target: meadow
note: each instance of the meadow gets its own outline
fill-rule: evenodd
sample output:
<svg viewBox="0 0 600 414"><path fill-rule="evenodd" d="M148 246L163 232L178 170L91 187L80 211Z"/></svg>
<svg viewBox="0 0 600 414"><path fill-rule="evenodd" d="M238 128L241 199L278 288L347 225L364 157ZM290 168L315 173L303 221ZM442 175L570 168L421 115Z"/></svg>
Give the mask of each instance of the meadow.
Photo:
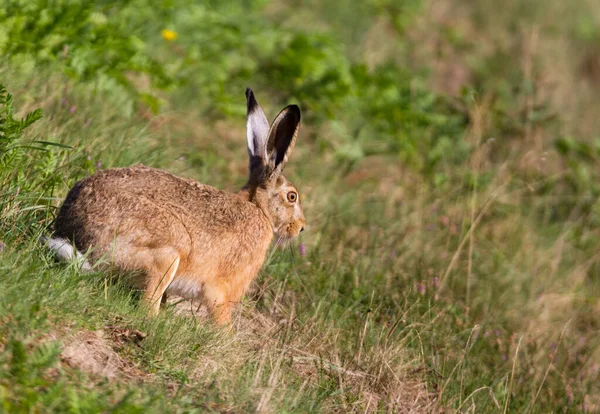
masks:
<svg viewBox="0 0 600 414"><path fill-rule="evenodd" d="M600 4L589 0L483 0L251 1L131 0L1 0L0 5L0 405L0 412L145 412L302 412L447 412L496 413L600 412ZM53 220L67 191L78 180L100 169L143 163L234 192L246 182L245 89L251 86L270 120L286 104L297 103L303 111L303 125L285 174L299 189L308 226L298 239L273 251L235 316L231 331L217 327L192 303L175 300L155 319L140 303L138 294L103 272L81 273L76 263L58 263L38 240L51 232Z"/></svg>

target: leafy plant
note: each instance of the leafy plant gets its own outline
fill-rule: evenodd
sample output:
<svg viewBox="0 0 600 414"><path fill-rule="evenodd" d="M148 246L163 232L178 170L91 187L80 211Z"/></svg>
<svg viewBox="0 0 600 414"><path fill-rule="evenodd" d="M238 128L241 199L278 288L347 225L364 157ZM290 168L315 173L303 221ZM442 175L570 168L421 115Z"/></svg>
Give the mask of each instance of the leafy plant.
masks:
<svg viewBox="0 0 600 414"><path fill-rule="evenodd" d="M128 28L127 21L119 17L119 11L131 1L121 3L118 7L112 2L92 2L76 0L55 0L50 8L46 0L25 1L21 0L6 0L0 10L0 53L10 58L12 62L31 72L49 63L57 63L64 73L78 81L92 81L98 90L132 97L131 103L144 102L157 111L159 100L151 90L135 86L142 74L150 79L152 87L167 87L171 81L164 71L161 64L149 56L146 44Z"/></svg>
<svg viewBox="0 0 600 414"><path fill-rule="evenodd" d="M0 82L0 168L5 169L10 167L11 155L18 151L29 147L18 143L24 130L42 117L42 112L40 108L26 114L24 118L19 120L14 118L13 97Z"/></svg>
<svg viewBox="0 0 600 414"><path fill-rule="evenodd" d="M8 93L4 85L0 83L0 186L3 190L0 194L0 211L3 211L3 219L0 226L5 230L30 215L37 215L46 216L49 203L49 198L60 178L56 173L56 157L53 148L69 148L68 146L53 142L42 140L29 139L25 140L23 136L26 130L43 117L41 109L37 109L29 112L21 119L15 118L13 105L14 101L13 95ZM29 227L25 231L32 231Z"/></svg>

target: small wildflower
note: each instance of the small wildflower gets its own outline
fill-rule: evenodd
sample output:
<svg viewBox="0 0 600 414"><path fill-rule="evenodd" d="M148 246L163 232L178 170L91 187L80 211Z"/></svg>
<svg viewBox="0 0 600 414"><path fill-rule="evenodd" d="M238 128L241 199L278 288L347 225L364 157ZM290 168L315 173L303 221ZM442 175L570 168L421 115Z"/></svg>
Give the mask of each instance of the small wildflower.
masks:
<svg viewBox="0 0 600 414"><path fill-rule="evenodd" d="M502 360L505 361L507 360L507 355L505 354L502 355Z"/></svg>
<svg viewBox="0 0 600 414"><path fill-rule="evenodd" d="M301 257L302 256L306 256L306 251L305 244L303 243L301 243L299 249Z"/></svg>
<svg viewBox="0 0 600 414"><path fill-rule="evenodd" d="M439 277L434 277L433 280L433 286L437 288L439 285Z"/></svg>
<svg viewBox="0 0 600 414"><path fill-rule="evenodd" d="M3 251L5 247L5 242L4 244L1 240L0 242L0 252L2 252Z"/></svg>
<svg viewBox="0 0 600 414"><path fill-rule="evenodd" d="M85 128L86 128L90 125L91 121L91 118L88 118L85 122L83 126Z"/></svg>
<svg viewBox="0 0 600 414"><path fill-rule="evenodd" d="M426 289L426 288L424 284L420 283L419 282L418 287L419 293L423 295L424 293L425 295Z"/></svg>
<svg viewBox="0 0 600 414"><path fill-rule="evenodd" d="M171 41L175 40L178 36L178 34L174 31L167 29L163 29L161 32L162 37L167 41Z"/></svg>
<svg viewBox="0 0 600 414"><path fill-rule="evenodd" d="M568 384L566 384L565 388L565 392L567 396L569 403L573 403L574 396L573 393L571 386Z"/></svg>
<svg viewBox="0 0 600 414"><path fill-rule="evenodd" d="M76 107L77 106L73 105L69 108L69 113L72 114L76 111Z"/></svg>
<svg viewBox="0 0 600 414"><path fill-rule="evenodd" d="M98 160L96 164L96 168L99 168L97 169L101 168L101 160Z"/></svg>
<svg viewBox="0 0 600 414"><path fill-rule="evenodd" d="M87 157L88 162L89 161L91 161L91 157L89 154Z"/></svg>

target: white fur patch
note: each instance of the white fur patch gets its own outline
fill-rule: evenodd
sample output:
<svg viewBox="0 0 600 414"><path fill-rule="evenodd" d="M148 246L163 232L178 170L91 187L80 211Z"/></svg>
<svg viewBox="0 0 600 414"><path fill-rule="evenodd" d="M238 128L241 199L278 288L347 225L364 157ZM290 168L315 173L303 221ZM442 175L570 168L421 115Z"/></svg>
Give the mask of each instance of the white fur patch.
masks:
<svg viewBox="0 0 600 414"><path fill-rule="evenodd" d="M174 294L183 297L187 299L196 299L200 298L202 289L201 283L196 282L192 280L183 278L182 279L180 275L176 274L174 279L171 283L167 289L167 294Z"/></svg>
<svg viewBox="0 0 600 414"><path fill-rule="evenodd" d="M77 251L73 245L67 240L60 238L45 238L41 241L45 242L46 246L55 252L58 259L64 261L76 261L81 262L81 269L84 271L88 271L92 269L90 264L79 251Z"/></svg>
<svg viewBox="0 0 600 414"><path fill-rule="evenodd" d="M247 145L250 156L259 156L265 159L266 157L266 142L269 131L269 124L264 113L260 107L256 106L251 113L248 114L247 121Z"/></svg>

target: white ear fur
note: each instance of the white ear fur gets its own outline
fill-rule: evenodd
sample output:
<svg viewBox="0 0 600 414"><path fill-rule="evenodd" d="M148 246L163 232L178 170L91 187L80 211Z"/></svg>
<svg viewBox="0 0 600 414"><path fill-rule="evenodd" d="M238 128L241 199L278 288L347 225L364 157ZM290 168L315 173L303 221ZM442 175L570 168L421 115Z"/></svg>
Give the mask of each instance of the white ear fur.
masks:
<svg viewBox="0 0 600 414"><path fill-rule="evenodd" d="M269 131L269 123L262 109L256 100L252 90L249 88L246 89L247 107L247 145L249 157L260 157L265 164L267 157L266 149L267 145L267 138Z"/></svg>

